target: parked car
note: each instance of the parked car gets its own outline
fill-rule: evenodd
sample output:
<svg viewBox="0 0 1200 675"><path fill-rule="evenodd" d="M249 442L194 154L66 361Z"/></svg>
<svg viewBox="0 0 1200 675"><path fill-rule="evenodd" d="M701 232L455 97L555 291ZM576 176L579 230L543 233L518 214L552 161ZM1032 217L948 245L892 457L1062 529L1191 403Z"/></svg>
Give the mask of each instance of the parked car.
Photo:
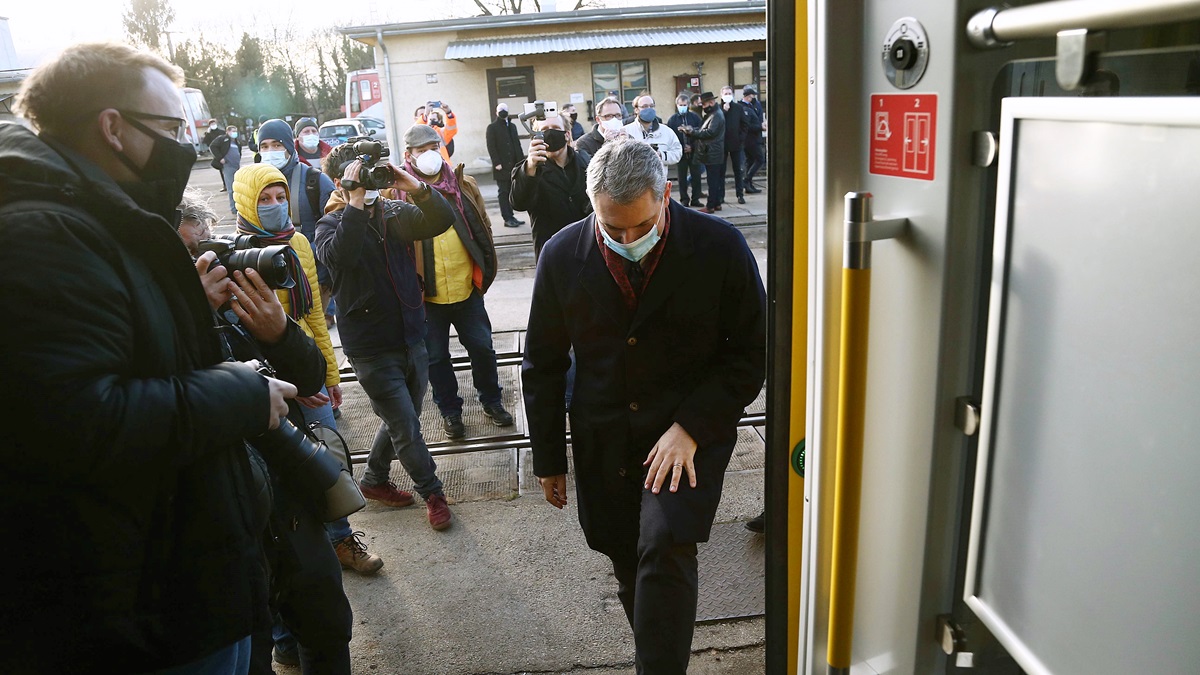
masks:
<svg viewBox="0 0 1200 675"><path fill-rule="evenodd" d="M386 128L383 122L374 118L360 116L356 118L341 118L327 121L319 126L319 135L322 140L333 146L345 143L348 138L359 136L369 136L374 139L380 141L386 146L388 145L388 136Z"/></svg>

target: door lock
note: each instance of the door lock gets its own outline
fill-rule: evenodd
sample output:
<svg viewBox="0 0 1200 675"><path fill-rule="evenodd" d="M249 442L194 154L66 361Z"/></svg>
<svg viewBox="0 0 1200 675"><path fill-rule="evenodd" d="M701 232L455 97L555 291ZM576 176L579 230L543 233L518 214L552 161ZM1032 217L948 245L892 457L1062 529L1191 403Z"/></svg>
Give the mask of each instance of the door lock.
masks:
<svg viewBox="0 0 1200 675"><path fill-rule="evenodd" d="M928 64L929 47L926 32L919 22L914 17L904 17L894 23L888 33L883 44L882 57L885 75L894 86L901 89L908 89L914 86L922 77Z"/></svg>

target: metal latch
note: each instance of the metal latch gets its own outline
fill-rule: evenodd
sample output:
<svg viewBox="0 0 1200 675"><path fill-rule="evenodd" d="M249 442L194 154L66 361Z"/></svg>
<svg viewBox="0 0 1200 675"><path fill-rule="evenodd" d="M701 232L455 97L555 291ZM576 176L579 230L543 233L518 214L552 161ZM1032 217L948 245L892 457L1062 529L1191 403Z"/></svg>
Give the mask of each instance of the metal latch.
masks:
<svg viewBox="0 0 1200 675"><path fill-rule="evenodd" d="M955 406L955 425L967 436L975 436L979 429L981 416L980 405L971 398L965 396L957 399Z"/></svg>
<svg viewBox="0 0 1200 675"><path fill-rule="evenodd" d="M961 627L956 623L951 615L939 615L938 620L937 635L943 652L948 656L955 655L955 666L962 668L974 668L974 654L963 650L966 648L964 632Z"/></svg>

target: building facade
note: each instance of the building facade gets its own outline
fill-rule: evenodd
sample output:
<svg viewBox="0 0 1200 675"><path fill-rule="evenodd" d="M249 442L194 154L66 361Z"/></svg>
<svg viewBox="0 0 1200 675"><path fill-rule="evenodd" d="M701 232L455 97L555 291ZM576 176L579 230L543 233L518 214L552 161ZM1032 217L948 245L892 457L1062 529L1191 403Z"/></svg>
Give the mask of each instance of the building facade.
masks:
<svg viewBox="0 0 1200 675"><path fill-rule="evenodd" d="M465 163L469 171L485 171L490 167L485 144L485 127L493 120L496 103L505 100L514 114L522 111L524 103L540 100L575 104L581 123L590 130L593 104L611 93L628 103L641 92L653 95L664 119L674 110L673 98L682 90L716 92L727 83L736 88L755 83L766 100L766 13L764 0L489 16L428 22L341 28L345 36L374 46L390 137L397 138L413 121L413 110L432 100L449 104L459 121L453 161Z"/></svg>

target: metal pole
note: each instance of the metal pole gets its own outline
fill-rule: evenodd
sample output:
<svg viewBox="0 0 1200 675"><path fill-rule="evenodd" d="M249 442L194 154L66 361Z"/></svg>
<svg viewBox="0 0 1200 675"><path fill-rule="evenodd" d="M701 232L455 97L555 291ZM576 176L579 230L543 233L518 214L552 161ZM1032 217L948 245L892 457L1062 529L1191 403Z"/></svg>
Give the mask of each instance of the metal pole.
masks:
<svg viewBox="0 0 1200 675"><path fill-rule="evenodd" d="M871 193L851 193L845 196L845 224L837 427L829 629L827 658L830 675L848 675L851 665L862 476L868 353L871 280L871 241L898 235L907 225L907 220L872 221Z"/></svg>
<svg viewBox="0 0 1200 675"><path fill-rule="evenodd" d="M1015 40L1055 36L1059 31L1073 29L1101 30L1138 27L1200 19L1200 0L1053 0L1053 1L1005 9L994 7L977 12L967 23L968 40L976 47L983 48L1002 46Z"/></svg>

